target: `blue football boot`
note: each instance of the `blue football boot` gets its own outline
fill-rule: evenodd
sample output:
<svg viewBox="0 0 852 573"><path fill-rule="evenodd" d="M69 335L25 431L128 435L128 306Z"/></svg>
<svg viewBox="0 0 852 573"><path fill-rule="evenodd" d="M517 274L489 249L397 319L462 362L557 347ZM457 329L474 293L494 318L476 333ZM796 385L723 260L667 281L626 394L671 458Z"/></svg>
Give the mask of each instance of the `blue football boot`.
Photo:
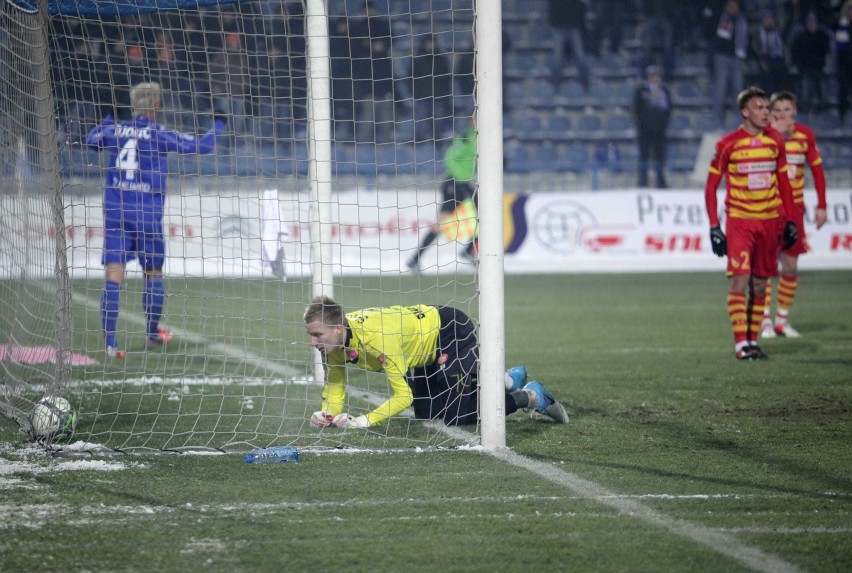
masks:
<svg viewBox="0 0 852 573"><path fill-rule="evenodd" d="M527 375L526 368L521 365L519 366L515 366L507 370L504 376L505 385L508 392L513 392L521 389L527 383Z"/></svg>
<svg viewBox="0 0 852 573"><path fill-rule="evenodd" d="M530 401L529 408L539 413L549 417L560 423L565 424L569 423L569 416L567 411L545 388L540 382L533 380L526 384L523 389L527 391L530 396Z"/></svg>

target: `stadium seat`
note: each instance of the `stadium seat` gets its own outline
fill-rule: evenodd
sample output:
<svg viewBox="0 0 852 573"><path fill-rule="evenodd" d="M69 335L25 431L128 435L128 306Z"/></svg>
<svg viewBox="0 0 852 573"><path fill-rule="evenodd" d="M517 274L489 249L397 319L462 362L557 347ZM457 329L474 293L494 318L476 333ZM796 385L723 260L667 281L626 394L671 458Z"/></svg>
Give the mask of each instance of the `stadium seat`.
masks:
<svg viewBox="0 0 852 573"><path fill-rule="evenodd" d="M525 171L537 173L560 171L561 161L556 147L549 142L538 142L525 145L527 152Z"/></svg>
<svg viewBox="0 0 852 573"><path fill-rule="evenodd" d="M596 80L590 86L588 96L591 101L597 106L613 105L615 98L615 92L611 85L600 80Z"/></svg>
<svg viewBox="0 0 852 573"><path fill-rule="evenodd" d="M586 146L580 143L574 142L565 145L560 145L556 147L559 154L559 161L561 170L579 173L589 168L589 161L588 152Z"/></svg>
<svg viewBox="0 0 852 573"><path fill-rule="evenodd" d="M516 140L508 142L504 149L504 158L505 168L507 172L522 173L528 172L529 165L528 164L529 156L526 147Z"/></svg>
<svg viewBox="0 0 852 573"><path fill-rule="evenodd" d="M528 80L524 82L527 91L526 96L526 100L528 104L548 107L552 106L556 93L554 86L548 79L538 79L536 80Z"/></svg>
<svg viewBox="0 0 852 573"><path fill-rule="evenodd" d="M600 116L596 114L581 114L575 124L578 135L587 138L593 138L601 136L603 133L603 125Z"/></svg>
<svg viewBox="0 0 852 573"><path fill-rule="evenodd" d="M633 136L634 133L632 120L630 116L625 113L620 113L616 112L608 115L605 121L605 130L616 136Z"/></svg>
<svg viewBox="0 0 852 573"><path fill-rule="evenodd" d="M436 161L436 154L434 144L427 142L417 144L413 147L414 167L416 174L424 176L433 177L443 176L443 165Z"/></svg>
<svg viewBox="0 0 852 573"><path fill-rule="evenodd" d="M576 80L567 80L560 83L557 102L560 106L571 107L581 107L585 106L588 98L582 84Z"/></svg>
<svg viewBox="0 0 852 573"><path fill-rule="evenodd" d="M571 118L566 115L556 115L543 122L542 131L542 136L552 141L557 141L566 140L572 137L573 126Z"/></svg>
<svg viewBox="0 0 852 573"><path fill-rule="evenodd" d="M527 102L526 97L527 89L522 81L509 81L505 89L505 106L513 108L522 108L526 106Z"/></svg>
<svg viewBox="0 0 852 573"><path fill-rule="evenodd" d="M669 133L677 132L692 131L692 118L689 114L681 112L673 112L669 126Z"/></svg>
<svg viewBox="0 0 852 573"><path fill-rule="evenodd" d="M531 139L540 137L543 128L541 118L536 114L528 112L522 112L517 114L512 114L512 131L515 137L522 139Z"/></svg>
<svg viewBox="0 0 852 573"><path fill-rule="evenodd" d="M676 83L673 90L673 101L675 105L690 106L703 106L708 103L708 99L702 88L698 84L690 81Z"/></svg>

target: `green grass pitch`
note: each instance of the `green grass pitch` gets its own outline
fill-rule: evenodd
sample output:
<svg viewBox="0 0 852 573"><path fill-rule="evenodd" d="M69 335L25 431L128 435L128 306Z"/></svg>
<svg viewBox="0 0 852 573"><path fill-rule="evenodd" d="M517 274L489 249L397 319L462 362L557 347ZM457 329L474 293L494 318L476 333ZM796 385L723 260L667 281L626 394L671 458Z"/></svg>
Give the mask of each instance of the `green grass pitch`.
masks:
<svg viewBox="0 0 852 573"><path fill-rule="evenodd" d="M761 344L771 360L757 363L737 363L725 307L726 280L721 273L521 276L506 277L506 365L522 363L567 405L573 422L563 427L519 413L507 418L508 452L489 453L476 448L377 450L366 447L358 453L305 451L299 464L245 465L240 455L139 454L50 458L27 443L12 422L0 418L0 571L515 571L791 571L834 572L852 570L852 298L852 271L803 272L791 320L804 338L769 340ZM235 360L215 344L242 344L269 367L297 364L309 353L297 320L311 287L301 281L211 282L204 287L189 279L171 279L168 324L207 336L207 342L187 337L173 350L158 355L140 351L142 326L124 323L130 357L124 367L101 366L74 370L73 377L109 379L151 370L165 376L191 371L224 378L261 376L263 367ZM461 301L475 310L475 285L424 278L342 279L336 297L349 308L388 303ZM93 355L100 345L97 312L83 298L75 298L75 347ZM75 290L96 298L97 283L75 283ZM223 332L216 316L243 316ZM129 294L126 309L139 307L136 294ZM183 405L204 410L204 401Z"/></svg>

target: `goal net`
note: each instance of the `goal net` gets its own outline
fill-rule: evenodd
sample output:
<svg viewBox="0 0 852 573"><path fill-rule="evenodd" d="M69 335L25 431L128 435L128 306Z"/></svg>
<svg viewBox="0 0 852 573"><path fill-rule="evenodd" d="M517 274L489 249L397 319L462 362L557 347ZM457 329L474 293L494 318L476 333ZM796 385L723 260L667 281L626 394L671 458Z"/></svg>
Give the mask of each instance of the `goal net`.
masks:
<svg viewBox="0 0 852 573"><path fill-rule="evenodd" d="M52 444L81 443L115 450L246 449L286 443L302 447L433 447L477 443L477 428L452 432L439 424L414 421L409 412L367 430L316 429L308 422L321 403L322 379L301 315L314 295L329 294L347 310L419 303L456 306L478 320L478 290L475 257L475 210L442 215L442 186L447 178L445 156L455 140L474 127L474 0L282 0L247 2L125 0L79 2L4 2L0 16L0 202L0 359L2 412L28 430L27 416L41 396L65 396L78 413L74 434ZM105 228L157 203L123 204L104 188L165 191L162 205L163 279L137 256L104 262ZM350 367L347 412L359 416L385 401L391 393L384 375L369 374ZM134 87L154 83L161 89L155 120L163 133L142 135L138 117L149 101L134 94ZM156 257L150 218L141 217L142 234L117 238ZM163 165L139 163L152 136L172 145ZM134 135L113 155L106 135L98 151L98 131ZM145 171L156 183L140 183L134 172ZM157 328L166 329L155 343L148 338ZM432 229L435 241L418 250Z"/></svg>

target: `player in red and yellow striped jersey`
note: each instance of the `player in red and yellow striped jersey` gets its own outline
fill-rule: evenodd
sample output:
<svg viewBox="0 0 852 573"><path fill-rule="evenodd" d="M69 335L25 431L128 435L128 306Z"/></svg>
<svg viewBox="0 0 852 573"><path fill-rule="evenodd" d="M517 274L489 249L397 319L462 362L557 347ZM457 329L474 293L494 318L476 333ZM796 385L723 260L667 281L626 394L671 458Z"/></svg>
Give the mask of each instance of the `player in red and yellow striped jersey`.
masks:
<svg viewBox="0 0 852 573"><path fill-rule="evenodd" d="M449 426L478 423L478 378L479 352L473 320L460 310L445 306L416 305L366 309L345 313L340 305L326 295L312 299L305 312L305 327L313 345L322 355L325 368L325 379L321 409L311 416L310 422L314 427L367 428L386 422L412 405L415 419L431 420L439 419ZM506 373L505 414L510 414L522 408L528 408L562 423L568 423L568 411L537 381L526 381L526 368L516 366ZM358 417L346 413L347 364L371 372L384 372L392 395L383 404Z"/></svg>
<svg viewBox="0 0 852 573"><path fill-rule="evenodd" d="M791 214L795 212L792 193L787 174L788 167L784 142L780 133L769 127L769 111L767 95L760 88L750 87L739 93L737 103L744 122L738 129L724 136L717 142L715 155L711 163L705 188L705 199L710 225L710 235L713 252L718 256L727 256L727 271L729 282L727 305L734 336L736 358L740 360L755 360L768 358L756 343L765 304L765 290L768 278L778 275L777 255L782 244L786 249L796 243L797 227ZM716 191L723 176L726 181L725 211L726 215L725 233L720 228Z"/></svg>
<svg viewBox="0 0 852 573"><path fill-rule="evenodd" d="M777 292L776 317L774 323L771 318L771 280L767 285L767 298L761 330L761 336L768 339L776 336L799 337L800 333L788 323L788 318L798 287L798 256L809 251L804 228L805 206L804 202L805 164L810 168L817 197L817 206L814 216L815 225L819 230L827 221L826 183L822 159L817 147L815 135L809 127L796 122L797 109L795 95L788 91L779 91L770 96L770 112L772 126L784 136L788 163L788 173L795 205L795 219L799 232L799 239L796 244L781 253L781 271Z"/></svg>

